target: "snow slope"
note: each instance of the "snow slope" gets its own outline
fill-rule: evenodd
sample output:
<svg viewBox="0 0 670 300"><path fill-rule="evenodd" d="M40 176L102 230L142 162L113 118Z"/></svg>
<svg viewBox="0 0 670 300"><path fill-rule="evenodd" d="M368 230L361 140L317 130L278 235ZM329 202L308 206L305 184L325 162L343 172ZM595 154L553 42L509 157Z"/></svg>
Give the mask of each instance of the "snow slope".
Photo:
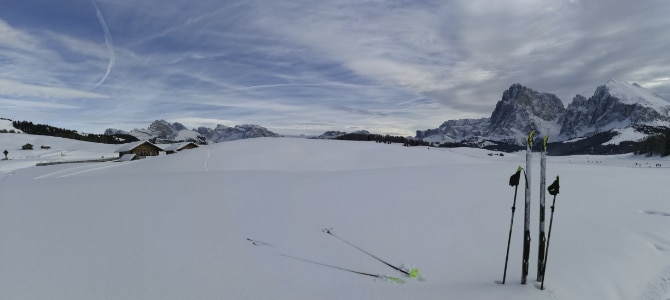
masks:
<svg viewBox="0 0 670 300"><path fill-rule="evenodd" d="M557 199L544 292L536 287L538 188L533 186L531 266L528 285L520 285L523 214L523 193L519 192L506 286L495 283L502 278L513 191L506 181L524 159L523 152L490 157L481 149L441 149L360 142L279 138L260 138L209 145L171 155L130 162L19 168L0 170L0 289L4 299L649 299L670 298L670 205L665 197L670 161L629 156L548 157L548 177L561 176L561 192ZM341 237L390 262L417 265L426 281L405 280L405 284L394 284L308 262L312 261L367 272L398 276L402 275L320 231L328 226ZM539 183L539 155L534 155L533 183ZM247 237L270 244L253 246ZM0 135L0 143L6 142L6 135Z"/></svg>
<svg viewBox="0 0 670 300"><path fill-rule="evenodd" d="M13 130L16 132L20 132L22 131L15 128L14 127L12 121L5 119L0 119L0 130L8 131Z"/></svg>
<svg viewBox="0 0 670 300"><path fill-rule="evenodd" d="M648 107L651 107L660 112L666 112L667 116L668 107L670 107L670 102L662 98L658 95L636 84L626 84L613 79L610 79L606 84L610 94L620 99L622 103L629 105L633 105L637 104Z"/></svg>

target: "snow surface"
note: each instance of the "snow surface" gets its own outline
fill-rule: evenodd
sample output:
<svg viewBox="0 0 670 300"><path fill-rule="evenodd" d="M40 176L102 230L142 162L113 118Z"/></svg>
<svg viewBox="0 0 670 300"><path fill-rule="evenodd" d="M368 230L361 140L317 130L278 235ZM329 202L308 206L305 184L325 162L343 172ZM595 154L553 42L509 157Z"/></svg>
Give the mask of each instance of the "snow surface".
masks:
<svg viewBox="0 0 670 300"><path fill-rule="evenodd" d="M21 133L22 131L15 128L13 125L12 121L5 119L0 119L0 130L3 130L8 131L13 130L18 133Z"/></svg>
<svg viewBox="0 0 670 300"><path fill-rule="evenodd" d="M636 131L635 129L631 127L620 129L614 129L618 134L613 138L609 141L602 145L618 145L622 142L629 141L639 141L647 137L648 135L644 133Z"/></svg>
<svg viewBox="0 0 670 300"><path fill-rule="evenodd" d="M513 193L507 179L524 160L525 152L493 156L480 149L443 149L345 141L278 138L259 138L208 145L175 154L136 161L27 167L15 163L39 159L28 155L0 162L0 292L3 299L501 299L667 299L670 295L670 209L666 187L670 177L670 161L658 158L647 159L631 155L548 157L548 182L560 174L561 190L556 203L544 291L536 284L538 187L532 186L531 226L532 244L529 284L520 285L523 217L523 192L519 191L506 285L497 284L502 278ZM326 227L350 242L394 264L412 264L419 268L425 282L406 278L404 284L396 284L308 262L312 261L371 273L398 276L402 275L338 240L321 232ZM112 152L117 146L55 140L44 140L57 148L96 152L98 157ZM25 135L0 134L0 145L19 145L29 139L47 138ZM535 153L532 183L539 184L539 155ZM547 194L547 223L552 198ZM246 238L262 241L257 247Z"/></svg>

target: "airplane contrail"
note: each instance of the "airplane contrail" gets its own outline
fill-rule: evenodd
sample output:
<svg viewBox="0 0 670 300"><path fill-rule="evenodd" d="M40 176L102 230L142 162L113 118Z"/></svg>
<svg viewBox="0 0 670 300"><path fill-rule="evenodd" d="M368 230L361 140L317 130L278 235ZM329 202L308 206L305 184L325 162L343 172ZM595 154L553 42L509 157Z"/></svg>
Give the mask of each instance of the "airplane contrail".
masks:
<svg viewBox="0 0 670 300"><path fill-rule="evenodd" d="M100 86L106 79L111 71L111 70L115 63L115 54L113 48L112 36L111 35L104 19L100 10L94 0L92 2L96 10L96 14L102 26L104 33L105 39L105 43L107 47L110 57L106 72L100 81L95 84L93 88Z"/></svg>

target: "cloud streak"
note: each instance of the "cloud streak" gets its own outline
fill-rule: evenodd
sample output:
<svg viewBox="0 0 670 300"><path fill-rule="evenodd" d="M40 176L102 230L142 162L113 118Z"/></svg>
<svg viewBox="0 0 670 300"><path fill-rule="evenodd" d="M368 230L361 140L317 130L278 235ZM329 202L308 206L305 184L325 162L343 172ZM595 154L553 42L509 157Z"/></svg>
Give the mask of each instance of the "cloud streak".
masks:
<svg viewBox="0 0 670 300"><path fill-rule="evenodd" d="M114 65L115 61L115 55L113 47L113 41L108 27L100 10L95 1L91 1L96 10L96 15L101 25L104 32L104 37L106 46L109 53L109 60L107 68L105 73L103 77L95 84L93 88L95 88L99 86L106 80L110 73Z"/></svg>

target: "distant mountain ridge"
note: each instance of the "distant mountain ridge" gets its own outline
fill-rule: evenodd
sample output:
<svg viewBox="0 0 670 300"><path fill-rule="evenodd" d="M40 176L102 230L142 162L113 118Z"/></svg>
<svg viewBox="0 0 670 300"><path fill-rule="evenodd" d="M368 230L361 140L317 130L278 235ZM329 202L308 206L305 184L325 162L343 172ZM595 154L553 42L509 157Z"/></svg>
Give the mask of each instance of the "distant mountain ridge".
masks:
<svg viewBox="0 0 670 300"><path fill-rule="evenodd" d="M248 124L231 127L223 125L219 125L215 128L200 127L192 130L188 129L182 124L177 122L171 123L164 120L156 120L150 124L148 128L144 129L134 129L129 132L110 128L104 131L106 135L119 134L119 133L128 134L136 137L140 140L147 140L158 143L193 142L200 144L215 143L240 139L263 137L278 137L281 136L261 126Z"/></svg>
<svg viewBox="0 0 670 300"><path fill-rule="evenodd" d="M599 135L598 141L603 144L619 135L618 142L636 142L647 135L657 133L670 127L670 102L656 94L638 85L609 80L606 84L599 86L591 97L576 95L566 109L561 100L553 94L538 92L520 84L513 84L506 90L489 118L453 120L445 121L440 127L416 132L416 137L431 142L465 145L479 147L488 147L498 145L514 147L524 146L527 134L532 130L536 130L537 136L550 135L553 142L565 142L578 138L587 138L603 133L610 137L602 143L603 135ZM620 136L624 132L629 133L630 139Z"/></svg>

